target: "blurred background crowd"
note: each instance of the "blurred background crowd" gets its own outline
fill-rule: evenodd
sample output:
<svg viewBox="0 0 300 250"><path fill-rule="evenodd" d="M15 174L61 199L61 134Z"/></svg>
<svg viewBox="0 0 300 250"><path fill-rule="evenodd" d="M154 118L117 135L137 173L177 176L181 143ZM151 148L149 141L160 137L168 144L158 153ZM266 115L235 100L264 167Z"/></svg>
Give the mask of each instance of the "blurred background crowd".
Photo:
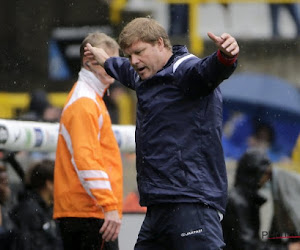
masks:
<svg viewBox="0 0 300 250"><path fill-rule="evenodd" d="M299 196L295 190L299 187L300 159L300 73L298 64L300 51L300 3L281 0L276 4L272 1L200 1L136 0L87 0L43 1L38 4L31 0L10 0L2 3L0 11L1 28L0 39L0 118L57 123L68 92L77 78L79 60L79 47L82 40L88 33L98 30L117 38L119 32L124 25L134 17L150 15L163 24L168 31L173 44L186 44L193 53L201 57L208 55L216 48L208 39L206 33L210 31L216 34L227 32L234 36L240 44L239 66L234 76L222 84L224 106L223 143L227 166L230 191L234 184L235 175L238 162L247 150L255 148L265 153L276 173L277 193L281 195L274 198L274 185L266 184L262 190L268 201L262 208L258 233L270 232L271 226L278 225L272 232L295 234L300 237L300 215L295 208L298 203L291 204L281 197L289 197L299 202ZM37 206L42 206L45 220L38 222L46 225L44 236L38 236L54 249L60 247L51 218L51 184L54 175L42 172L43 183L37 183L32 171L34 167L45 166L51 170L50 162L55 160L55 153L27 152L8 152L1 149L0 156L0 192L0 208L3 215L0 221L0 242L4 237L9 242L7 235L15 226L26 235L28 231L22 225L28 221L23 222L21 212L26 209L28 199L34 200ZM107 105L113 124L135 124L135 95L116 81L104 99ZM124 213L143 213L146 211L139 207L135 181L135 154L122 153L124 169ZM287 218L288 225L278 224L283 218ZM14 211L12 218L7 217L7 210Z"/></svg>

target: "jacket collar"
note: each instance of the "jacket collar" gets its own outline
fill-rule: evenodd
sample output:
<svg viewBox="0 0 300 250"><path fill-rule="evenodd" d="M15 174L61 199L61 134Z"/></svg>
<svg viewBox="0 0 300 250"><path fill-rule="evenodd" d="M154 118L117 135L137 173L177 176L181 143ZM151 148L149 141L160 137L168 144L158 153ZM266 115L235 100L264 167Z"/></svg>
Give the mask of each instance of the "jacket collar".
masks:
<svg viewBox="0 0 300 250"><path fill-rule="evenodd" d="M172 48L173 55L170 58L166 64L163 68L163 69L166 68L172 64L176 58L186 54L190 52L188 51L187 47L184 45L174 45Z"/></svg>
<svg viewBox="0 0 300 250"><path fill-rule="evenodd" d="M109 85L106 85L101 82L92 72L84 68L81 68L79 75L78 81L82 81L83 82L92 88L98 94L102 97L104 96L104 94L109 87Z"/></svg>
<svg viewBox="0 0 300 250"><path fill-rule="evenodd" d="M189 52L186 46L184 45L174 45L172 48L173 54L174 54L178 55L176 56L184 54Z"/></svg>

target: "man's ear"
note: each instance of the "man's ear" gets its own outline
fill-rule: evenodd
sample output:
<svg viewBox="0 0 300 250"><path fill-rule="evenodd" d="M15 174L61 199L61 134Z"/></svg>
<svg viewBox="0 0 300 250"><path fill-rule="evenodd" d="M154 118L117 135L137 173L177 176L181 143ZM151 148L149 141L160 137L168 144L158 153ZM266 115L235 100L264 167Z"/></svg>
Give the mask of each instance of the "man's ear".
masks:
<svg viewBox="0 0 300 250"><path fill-rule="evenodd" d="M159 45L160 52L165 46L164 41L162 37L159 37L158 41L157 42L158 47Z"/></svg>

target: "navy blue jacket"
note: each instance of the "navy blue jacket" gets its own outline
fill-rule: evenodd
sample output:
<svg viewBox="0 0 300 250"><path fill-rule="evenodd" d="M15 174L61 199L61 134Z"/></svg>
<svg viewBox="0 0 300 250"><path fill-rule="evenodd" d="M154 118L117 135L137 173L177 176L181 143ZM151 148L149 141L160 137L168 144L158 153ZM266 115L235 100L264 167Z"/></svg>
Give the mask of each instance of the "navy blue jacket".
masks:
<svg viewBox="0 0 300 250"><path fill-rule="evenodd" d="M145 80L141 80L130 64L128 59L119 57L112 57L106 61L104 66L107 73L126 86L136 91L137 99L136 141L137 171L137 178L141 206L148 206L162 203L193 202L201 202L209 205L224 213L227 196L227 177L221 140L222 134L222 97L218 85L232 74L237 64L226 65L220 62L221 52L216 52L202 60L190 53L185 46L173 46L173 55L165 66L153 76Z"/></svg>

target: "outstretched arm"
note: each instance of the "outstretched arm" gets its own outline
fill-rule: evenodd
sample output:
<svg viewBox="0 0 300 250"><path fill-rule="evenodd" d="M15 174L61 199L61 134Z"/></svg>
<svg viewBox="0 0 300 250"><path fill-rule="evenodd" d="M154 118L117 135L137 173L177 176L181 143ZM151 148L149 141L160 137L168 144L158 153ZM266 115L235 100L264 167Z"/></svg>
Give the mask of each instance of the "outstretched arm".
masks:
<svg viewBox="0 0 300 250"><path fill-rule="evenodd" d="M131 66L128 58L122 57L109 56L103 49L91 46L88 42L84 50L85 50L84 54L88 59L89 63L102 66L109 75L127 87L131 88L131 89L135 90L135 83L138 77L136 72ZM116 60L107 60L111 58ZM105 68L104 66L105 63Z"/></svg>
<svg viewBox="0 0 300 250"><path fill-rule="evenodd" d="M216 45L220 50L222 52L227 56L230 57L234 57L238 55L239 51L239 46L237 42L234 37L233 38L230 34L224 33L220 36L217 36L210 32L208 32L208 36Z"/></svg>
<svg viewBox="0 0 300 250"><path fill-rule="evenodd" d="M218 48L218 51L202 59L195 57L191 57L178 67L182 67L182 71L187 72L183 77L179 78L179 84L183 89L185 95L192 96L206 96L210 94L213 90L217 88L222 81L229 78L236 68L237 64L237 59L239 51L239 47L234 37L226 33L222 34L221 36L217 36L210 32L208 32L209 38L215 43Z"/></svg>

